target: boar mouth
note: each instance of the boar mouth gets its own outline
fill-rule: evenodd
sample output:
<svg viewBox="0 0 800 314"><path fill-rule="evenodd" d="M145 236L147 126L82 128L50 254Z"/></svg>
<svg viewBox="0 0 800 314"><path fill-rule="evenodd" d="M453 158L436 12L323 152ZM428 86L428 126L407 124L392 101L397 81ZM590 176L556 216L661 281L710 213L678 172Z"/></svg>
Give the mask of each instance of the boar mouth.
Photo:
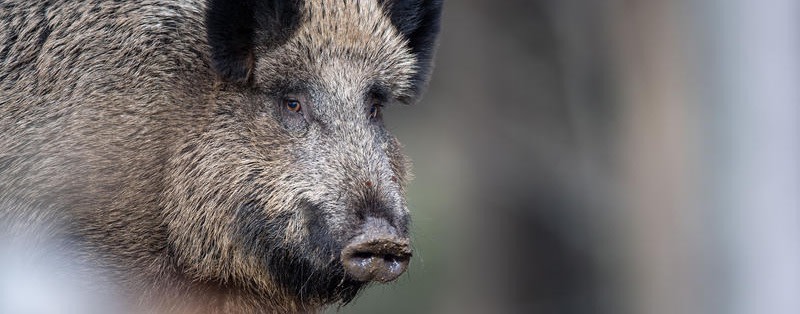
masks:
<svg viewBox="0 0 800 314"><path fill-rule="evenodd" d="M322 209L310 202L302 201L300 207L308 213L311 219L307 222L310 233L307 239L299 239L295 241L286 238L287 230L297 218L292 212L285 212L267 219L264 213L265 207L261 201L254 199L242 204L237 213L238 226L241 242L248 251L264 260L272 280L303 303L317 303L350 302L366 284L347 275L338 257L342 251L340 242L333 237L329 228L317 213Z"/></svg>

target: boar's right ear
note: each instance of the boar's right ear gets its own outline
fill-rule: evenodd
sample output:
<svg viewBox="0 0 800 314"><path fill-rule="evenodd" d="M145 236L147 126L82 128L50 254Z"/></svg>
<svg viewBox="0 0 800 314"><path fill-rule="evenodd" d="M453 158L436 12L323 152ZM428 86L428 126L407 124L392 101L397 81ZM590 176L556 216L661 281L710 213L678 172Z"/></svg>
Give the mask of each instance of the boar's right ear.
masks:
<svg viewBox="0 0 800 314"><path fill-rule="evenodd" d="M409 41L409 45L417 60L417 73L413 80L413 87L414 93L418 95L427 83L431 69L435 46L439 31L443 0L378 0L388 10L388 14L392 22L399 32Z"/></svg>
<svg viewBox="0 0 800 314"><path fill-rule="evenodd" d="M255 63L255 46L275 47L285 42L290 37L300 24L301 13L300 9L302 5L299 0L209 0L206 15L207 38L211 49L211 60L213 68L221 78L231 82L240 83L248 83L252 78L252 74Z"/></svg>

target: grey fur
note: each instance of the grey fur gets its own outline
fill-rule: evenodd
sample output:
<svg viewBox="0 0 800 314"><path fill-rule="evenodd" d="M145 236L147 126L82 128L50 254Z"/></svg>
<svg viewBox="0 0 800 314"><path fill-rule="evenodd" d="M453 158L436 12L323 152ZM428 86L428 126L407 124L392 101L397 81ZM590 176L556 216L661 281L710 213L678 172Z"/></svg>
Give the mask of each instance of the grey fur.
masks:
<svg viewBox="0 0 800 314"><path fill-rule="evenodd" d="M370 119L371 89L383 90L388 101L414 98L415 56L378 3L370 1L310 1L303 4L301 24L291 37L278 47L256 42L251 83L227 82L212 70L205 30L205 5L202 1L0 0L0 205L0 220L22 226L36 220L70 244L76 259L91 262L131 296L134 306L167 311L197 307L213 313L311 312L327 304L349 301L364 285L346 278L337 259L342 246L356 234L365 216L384 217L407 236L409 220L404 192L409 165L398 144L378 120ZM296 116L281 105L287 95L303 100L303 116Z"/></svg>

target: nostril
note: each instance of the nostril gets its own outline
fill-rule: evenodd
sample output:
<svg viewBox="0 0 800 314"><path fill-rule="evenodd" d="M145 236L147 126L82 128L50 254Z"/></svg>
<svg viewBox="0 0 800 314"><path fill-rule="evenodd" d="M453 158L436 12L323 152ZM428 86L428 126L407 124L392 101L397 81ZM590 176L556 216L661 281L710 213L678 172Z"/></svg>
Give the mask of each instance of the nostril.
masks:
<svg viewBox="0 0 800 314"><path fill-rule="evenodd" d="M354 254L353 252L352 258L359 259L368 259L373 257L374 256L372 253L368 252L355 252Z"/></svg>
<svg viewBox="0 0 800 314"><path fill-rule="evenodd" d="M396 256L392 255L383 255L382 258L384 262L391 263L395 263L401 260L400 259L400 258Z"/></svg>
<svg viewBox="0 0 800 314"><path fill-rule="evenodd" d="M386 263L398 263L407 262L410 256L402 256L391 254L384 254L368 252L355 252L348 257L355 262L366 262L372 259L378 260L382 261Z"/></svg>

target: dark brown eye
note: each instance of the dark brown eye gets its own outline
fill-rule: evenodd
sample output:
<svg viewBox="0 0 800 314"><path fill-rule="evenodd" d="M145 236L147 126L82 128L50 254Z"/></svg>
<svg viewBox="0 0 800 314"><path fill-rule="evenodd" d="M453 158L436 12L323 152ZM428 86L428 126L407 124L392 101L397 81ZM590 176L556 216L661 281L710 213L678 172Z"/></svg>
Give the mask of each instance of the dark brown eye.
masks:
<svg viewBox="0 0 800 314"><path fill-rule="evenodd" d="M380 111L383 106L383 105L379 103L376 103L371 106L369 114L370 119L374 119L377 118L380 113Z"/></svg>
<svg viewBox="0 0 800 314"><path fill-rule="evenodd" d="M285 101L284 99L284 104L287 110L294 112L299 112L301 109L301 105L299 101L295 99L286 99Z"/></svg>

